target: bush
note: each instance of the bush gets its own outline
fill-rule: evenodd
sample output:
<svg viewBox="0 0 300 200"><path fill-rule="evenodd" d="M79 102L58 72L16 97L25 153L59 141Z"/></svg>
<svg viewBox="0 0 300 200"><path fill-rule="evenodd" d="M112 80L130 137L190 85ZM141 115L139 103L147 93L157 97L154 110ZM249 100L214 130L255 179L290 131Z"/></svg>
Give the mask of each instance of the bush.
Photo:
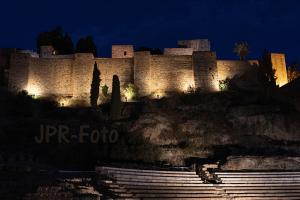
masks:
<svg viewBox="0 0 300 200"><path fill-rule="evenodd" d="M129 101L137 98L138 96L138 88L133 84L130 83L125 87L124 91L124 95L126 99L126 101Z"/></svg>
<svg viewBox="0 0 300 200"><path fill-rule="evenodd" d="M226 78L225 80L219 80L219 87L220 91L225 91L229 90L230 79Z"/></svg>
<svg viewBox="0 0 300 200"><path fill-rule="evenodd" d="M104 97L108 97L108 90L109 88L106 84L100 88L102 88L102 93Z"/></svg>

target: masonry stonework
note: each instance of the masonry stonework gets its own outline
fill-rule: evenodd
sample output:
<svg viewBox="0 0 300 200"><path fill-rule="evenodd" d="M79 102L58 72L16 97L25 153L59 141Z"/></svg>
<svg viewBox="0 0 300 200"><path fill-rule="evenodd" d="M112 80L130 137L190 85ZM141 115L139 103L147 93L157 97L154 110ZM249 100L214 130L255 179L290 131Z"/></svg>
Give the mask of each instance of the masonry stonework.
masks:
<svg viewBox="0 0 300 200"><path fill-rule="evenodd" d="M94 64L96 63L101 73L101 86L107 85L110 93L112 88L112 79L113 75L118 75L120 80L121 90L129 83L134 83L139 89L139 96L151 96L157 98L163 97L170 92L185 92L192 88L199 88L204 91L219 91L219 80L223 80L242 74L251 68L251 62L247 61L225 60L217 60L216 52L206 51L192 51L192 55L190 50L194 48L199 49L200 42L197 40L189 42L190 48L172 48L168 50L170 52L163 55L151 55L149 51L139 52L133 52L133 47L130 45L118 45L112 48L113 52L112 58L95 58L93 54L83 53L77 53L73 55L60 55L38 56L25 52L20 53L16 52L11 55L9 78L9 88L14 91L26 90L31 94L39 96L54 96L58 98L68 98L68 102L64 101L64 105L69 105L79 101L84 105L88 105ZM287 83L287 79L284 54L272 54L272 62L281 85ZM129 52L124 55L124 50ZM205 41L204 44L210 44Z"/></svg>
<svg viewBox="0 0 300 200"><path fill-rule="evenodd" d="M165 48L164 51L164 55L192 55L194 50L192 49L194 48Z"/></svg>
<svg viewBox="0 0 300 200"><path fill-rule="evenodd" d="M228 60L219 60L217 61L218 79L221 80L230 79L236 76L242 75L242 74L252 68L251 64L247 61Z"/></svg>
<svg viewBox="0 0 300 200"><path fill-rule="evenodd" d="M112 58L132 58L134 54L134 50L133 45L112 45Z"/></svg>
<svg viewBox="0 0 300 200"><path fill-rule="evenodd" d="M288 83L287 73L285 60L285 56L284 54L276 53L271 53L271 56L272 66L275 71L276 80L276 84L280 86L280 87Z"/></svg>
<svg viewBox="0 0 300 200"><path fill-rule="evenodd" d="M195 87L205 91L217 91L218 89L218 75L217 66L216 53L214 52L206 51L200 52L202 51L198 51L193 53L193 67L194 73Z"/></svg>

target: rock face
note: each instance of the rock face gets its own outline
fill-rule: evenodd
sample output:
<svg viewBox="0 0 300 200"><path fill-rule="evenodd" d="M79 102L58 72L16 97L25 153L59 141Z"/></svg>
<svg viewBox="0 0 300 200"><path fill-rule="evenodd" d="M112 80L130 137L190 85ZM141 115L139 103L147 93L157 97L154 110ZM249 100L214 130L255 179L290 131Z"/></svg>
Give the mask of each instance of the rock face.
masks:
<svg viewBox="0 0 300 200"><path fill-rule="evenodd" d="M177 140L172 126L173 126L171 119L168 116L160 114L152 113L151 114L147 114L141 115L139 119L135 122L133 126L131 127L130 132L138 132L143 134L144 138L145 139L149 141L153 144L160 145L166 145L177 144Z"/></svg>
<svg viewBox="0 0 300 200"><path fill-rule="evenodd" d="M299 170L300 168L300 157L279 157L281 156L269 157L247 156L240 156L236 157L228 157L226 163L220 167L223 170L254 170L252 169L259 170Z"/></svg>
<svg viewBox="0 0 300 200"><path fill-rule="evenodd" d="M144 139L162 149L160 158L173 164L183 164L188 158L198 158L217 157L217 152L223 156L227 156L234 155L239 153L247 155L256 155L260 156L281 154L290 155L300 154L296 147L300 142L300 114L295 110L287 110L285 102L279 102L275 99L266 99L255 93L253 94L217 93L219 94L194 94L165 99L144 105L144 108L138 119L132 122L129 132L142 135ZM254 164L254 166L263 167L263 165ZM223 150L221 151L217 150L220 146Z"/></svg>
<svg viewBox="0 0 300 200"><path fill-rule="evenodd" d="M265 136L271 139L275 140L296 141L300 141L300 119L298 114L284 114L280 113L281 109L277 106L266 106L253 105L249 106L239 106L231 108L227 117L230 122L237 128L242 128L243 126L246 131L245 134Z"/></svg>

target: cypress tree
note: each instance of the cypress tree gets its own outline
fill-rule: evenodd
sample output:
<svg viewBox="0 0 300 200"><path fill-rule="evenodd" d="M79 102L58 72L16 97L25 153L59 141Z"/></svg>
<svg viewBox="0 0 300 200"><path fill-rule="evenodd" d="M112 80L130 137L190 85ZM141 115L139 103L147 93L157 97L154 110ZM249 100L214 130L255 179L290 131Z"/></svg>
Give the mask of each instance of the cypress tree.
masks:
<svg viewBox="0 0 300 200"><path fill-rule="evenodd" d="M97 66L97 64L95 61L93 72L93 77L91 85L90 98L90 103L92 107L97 107L97 103L99 96L99 89L101 80L100 78L100 74L101 74Z"/></svg>
<svg viewBox="0 0 300 200"><path fill-rule="evenodd" d="M271 54L265 49L262 56L259 60L259 64L262 75L263 75L268 86L275 87L276 87L276 81L275 70L274 70L272 65Z"/></svg>
<svg viewBox="0 0 300 200"><path fill-rule="evenodd" d="M119 79L117 75L115 75L113 76L112 89L111 106L111 111L110 116L112 120L115 120L120 119L121 115L121 103L120 88L120 84Z"/></svg>

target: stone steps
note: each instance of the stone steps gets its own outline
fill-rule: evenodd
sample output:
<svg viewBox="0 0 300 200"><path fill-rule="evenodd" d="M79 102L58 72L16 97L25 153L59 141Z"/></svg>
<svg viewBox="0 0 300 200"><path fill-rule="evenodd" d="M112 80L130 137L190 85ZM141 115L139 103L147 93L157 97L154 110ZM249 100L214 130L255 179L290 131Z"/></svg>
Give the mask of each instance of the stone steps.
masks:
<svg viewBox="0 0 300 200"><path fill-rule="evenodd" d="M191 175L195 175L195 172L185 171L175 171L159 170L150 170L134 169L121 168L109 167L96 167L96 171L100 171L107 170L112 171L127 172L131 172L146 173L163 174L174 174L185 175L189 174Z"/></svg>
<svg viewBox="0 0 300 200"><path fill-rule="evenodd" d="M224 197L166 197L160 198L156 197L152 198L154 197L145 197L141 199L146 200L229 200L228 198Z"/></svg>
<svg viewBox="0 0 300 200"><path fill-rule="evenodd" d="M242 184L238 183L240 184L234 183L223 183L221 184L214 184L214 186L231 187L250 187L248 186L253 187L280 187L280 186L284 187L295 186L293 187L300 186L300 183L283 183L285 184L277 183L246 183Z"/></svg>
<svg viewBox="0 0 300 200"><path fill-rule="evenodd" d="M277 174L279 175L273 174L240 174L242 175L234 174L228 174L224 175L222 174L218 175L217 173L218 177L223 178L223 177L230 178L238 177L247 178L265 178L280 177L284 177L291 176L295 178L299 178L300 177L300 173L299 175L287 174Z"/></svg>
<svg viewBox="0 0 300 200"><path fill-rule="evenodd" d="M259 186L261 187L257 186L239 186L241 187L237 186L223 186L223 184L222 184L218 187L226 190L268 190L266 189L273 190L300 190L300 186Z"/></svg>
<svg viewBox="0 0 300 200"><path fill-rule="evenodd" d="M166 171L127 169L102 167L98 167L98 173L105 175L111 179L104 182L109 187L111 192L115 193L117 197L116 199L135 198L143 200L157 200L161 199L166 200L202 200L206 199L221 200L233 200L237 199L244 200L260 200L285 199L289 200L296 199L300 200L300 172L217 172L216 174L222 183L214 184L205 184L195 172Z"/></svg>
<svg viewBox="0 0 300 200"><path fill-rule="evenodd" d="M268 199L266 200L278 199L283 200L288 199L300 199L300 172L216 172L216 174L222 183L220 184L216 184L217 188L224 191L227 195L233 199L246 200L257 200Z"/></svg>
<svg viewBox="0 0 300 200"><path fill-rule="evenodd" d="M163 178L165 180L190 180L199 180L199 176L197 175L187 177L183 176L161 176L163 175L157 176L151 176L143 174L144 175L129 174L131 175L125 174L113 174L112 176L117 179L122 178L127 178L132 179L133 177L137 179L143 179L141 180L150 179L158 180Z"/></svg>
<svg viewBox="0 0 300 200"><path fill-rule="evenodd" d="M216 175L300 175L300 171L287 171L285 172L215 172Z"/></svg>
<svg viewBox="0 0 300 200"><path fill-rule="evenodd" d="M182 186L180 187L189 186L198 186L203 184L202 182L198 183L180 183L164 182L145 182L129 181L116 181L117 184L122 185L141 185L158 186Z"/></svg>
<svg viewBox="0 0 300 200"><path fill-rule="evenodd" d="M149 178L149 177L145 179L140 179L133 176L132 178L115 178L119 181L128 182L136 182L153 183L180 183L191 184L189 183L196 184L201 184L203 183L201 179L199 177L197 181L197 179L187 180L169 179L165 179L162 177L163 178L153 179Z"/></svg>
<svg viewBox="0 0 300 200"><path fill-rule="evenodd" d="M299 197L283 197L285 198L279 197L269 196L267 197L235 197L232 199L237 200L299 200Z"/></svg>
<svg viewBox="0 0 300 200"><path fill-rule="evenodd" d="M146 193L144 194L151 193L155 193L157 194L162 193L166 193L170 194L175 193L181 194L192 193L198 194L196 193L216 193L216 190L214 188L206 189L200 189L192 190L188 188L186 189L171 190L167 188L165 189L153 189L151 188L147 190L141 189L130 189L128 190L134 193Z"/></svg>
<svg viewBox="0 0 300 200"><path fill-rule="evenodd" d="M126 188L133 190L134 189L145 190L149 190L153 189L154 190L210 190L215 188L217 188L212 185L208 186L205 185L207 184L200 184L202 185L194 186L158 186L140 185L126 185Z"/></svg>
<svg viewBox="0 0 300 200"><path fill-rule="evenodd" d="M265 189L255 190L240 190L232 189L228 189L227 188L226 193L231 194L257 194L264 193L262 194L271 193L296 193L300 194L300 190L281 190L283 189L278 190L274 190L268 189L270 190Z"/></svg>
<svg viewBox="0 0 300 200"><path fill-rule="evenodd" d="M161 193L157 194L151 193L152 194L147 193L145 194L135 194L136 197L143 198L161 198L214 198L223 197L222 195L214 194L205 193L191 194L167 194Z"/></svg>

